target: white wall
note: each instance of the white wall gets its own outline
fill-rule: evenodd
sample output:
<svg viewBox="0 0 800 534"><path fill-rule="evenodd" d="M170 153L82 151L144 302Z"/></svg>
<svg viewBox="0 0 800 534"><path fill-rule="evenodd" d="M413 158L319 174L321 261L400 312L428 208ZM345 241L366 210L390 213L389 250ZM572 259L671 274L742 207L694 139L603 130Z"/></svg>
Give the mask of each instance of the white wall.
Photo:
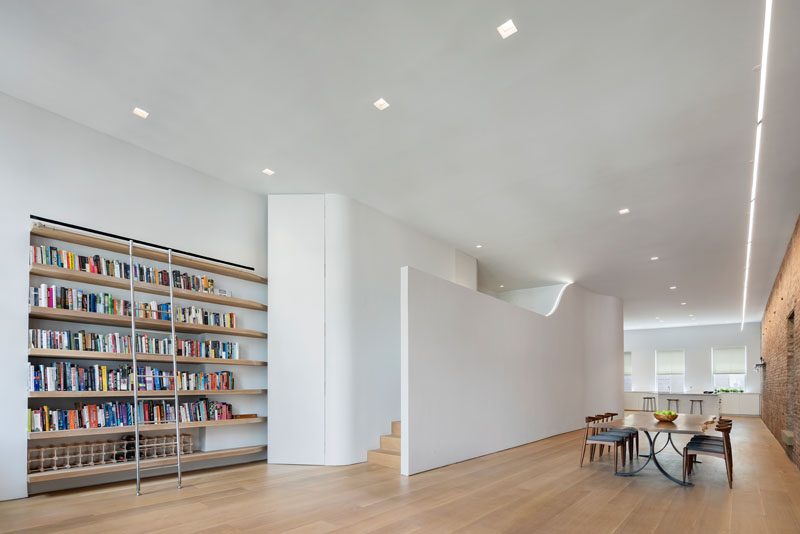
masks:
<svg viewBox="0 0 800 534"><path fill-rule="evenodd" d="M516 446L581 427L587 414L602 411L622 411L622 314L620 299L594 294L576 285L568 287L557 310L549 318L481 293L474 292L413 268L405 268L403 272L402 307L402 439L401 472L408 475Z"/></svg>
<svg viewBox="0 0 800 534"><path fill-rule="evenodd" d="M324 371L325 423L324 463L331 465L350 464L366 460L366 450L379 447L379 435L390 432L390 422L400 417L400 267L409 264L452 280L458 279L474 288L477 282L475 260L365 205L339 195L305 195L320 200L313 209L315 214L290 208L297 202L297 195L269 195L269 236L279 233L295 247L305 248L304 242L319 240L319 232L324 233L325 258L300 256L304 262L316 263L317 279L312 281L304 270L285 271L282 284L317 284L320 271L324 272L325 297L323 306L316 300L304 303L305 315L315 318L324 313L325 329L324 349L270 343L270 361L301 357L312 376ZM285 443L288 452L297 444L293 454L281 457L286 463L321 463L317 455L308 453L299 446L310 429L296 432L271 424L270 447ZM280 320L287 306L293 306L291 292L281 293L270 263L270 322ZM324 228L313 235L297 230L308 217L319 218L319 212L324 212ZM270 364L270 381L279 383L289 379L278 366ZM274 412L286 402L278 390L270 390L270 402ZM276 258L286 254L286 248L270 238L270 258ZM316 394L307 398L315 415L319 409ZM319 392L319 382L302 380L302 388L313 387ZM320 426L316 416L312 422L315 436ZM270 461L277 461L271 450ZM300 350L314 353L298 355Z"/></svg>
<svg viewBox="0 0 800 534"><path fill-rule="evenodd" d="M625 330L624 350L632 352L632 390L637 391L652 391L656 390L655 375L655 350L683 349L685 353L685 386L688 392L700 392L714 389L712 367L711 348L716 347L747 346L747 361L746 392L761 392L761 376L753 367L759 360L761 353L761 323L746 323L744 331L740 331L740 324L730 324L638 330Z"/></svg>
<svg viewBox="0 0 800 534"><path fill-rule="evenodd" d="M269 341L270 356L269 391L271 409L269 423L270 433L269 456L272 463L296 463L323 464L325 456L325 363L324 356L325 334L325 224L324 197L320 195L284 195L269 197L268 210L269 214L268 239L270 250L268 269L270 286Z"/></svg>
<svg viewBox="0 0 800 534"><path fill-rule="evenodd" d="M0 93L0 241L3 246L3 260L0 264L0 278L3 282L4 297L0 303L0 334L5 352L3 371L0 375L0 427L4 430L0 445L0 456L3 460L3 476L0 480L0 500L26 496L26 485L27 333L29 214L35 214L252 266L261 274L266 274L266 202L263 196L250 193L7 96ZM263 444L267 430L262 424L260 429L253 429ZM266 290L255 298L265 301ZM247 324L248 329L267 326Z"/></svg>

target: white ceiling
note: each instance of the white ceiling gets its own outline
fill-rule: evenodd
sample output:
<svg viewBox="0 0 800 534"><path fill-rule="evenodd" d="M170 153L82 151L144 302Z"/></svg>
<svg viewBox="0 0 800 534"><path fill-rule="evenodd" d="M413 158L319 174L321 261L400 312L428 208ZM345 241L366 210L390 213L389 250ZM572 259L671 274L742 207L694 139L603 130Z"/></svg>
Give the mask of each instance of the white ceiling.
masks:
<svg viewBox="0 0 800 534"><path fill-rule="evenodd" d="M752 0L614 1L290 1L75 1L7 0L0 4L0 91L29 102L209 174L259 192L337 192L356 198L453 244L479 259L481 288L496 291L573 280L592 290L624 298L626 329L739 321L757 93L764 2ZM758 321L800 207L800 112L795 102L800 91L800 1L776 0L748 316ZM494 28L512 17L520 32L503 41ZM152 113L145 122L129 113L135 105ZM371 104L383 96L392 106L380 113ZM265 166L277 171L271 178L259 173ZM632 209L627 217L616 214L622 206Z"/></svg>

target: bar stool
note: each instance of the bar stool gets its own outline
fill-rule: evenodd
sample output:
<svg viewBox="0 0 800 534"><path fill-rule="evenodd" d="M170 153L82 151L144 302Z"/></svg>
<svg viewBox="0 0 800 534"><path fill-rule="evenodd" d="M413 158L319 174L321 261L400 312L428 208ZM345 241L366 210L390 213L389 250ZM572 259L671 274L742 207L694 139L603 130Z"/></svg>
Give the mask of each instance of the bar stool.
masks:
<svg viewBox="0 0 800 534"><path fill-rule="evenodd" d="M644 398L643 396L643 401L642 410L645 411L655 411L655 397L651 396L645 396Z"/></svg>
<svg viewBox="0 0 800 534"><path fill-rule="evenodd" d="M671 408L673 401L675 404L675 411L677 412L681 411L679 409L679 399L669 398L671 399L667 399L668 405L668 410L669 410L673 409Z"/></svg>
<svg viewBox="0 0 800 534"><path fill-rule="evenodd" d="M691 403L690 408L690 414L694 414L695 407L695 403L699 403L699 413L703 415L703 400L699 399L691 399L690 402Z"/></svg>

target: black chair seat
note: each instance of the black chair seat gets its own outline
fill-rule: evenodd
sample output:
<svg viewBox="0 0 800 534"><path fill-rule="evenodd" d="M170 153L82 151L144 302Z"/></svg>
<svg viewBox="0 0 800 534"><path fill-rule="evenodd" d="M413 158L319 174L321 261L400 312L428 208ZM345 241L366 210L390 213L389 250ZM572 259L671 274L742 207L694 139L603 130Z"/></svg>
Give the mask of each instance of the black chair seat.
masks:
<svg viewBox="0 0 800 534"><path fill-rule="evenodd" d="M691 442L691 441L687 444L686 449L690 451L707 452L715 453L724 454L724 445L720 443L720 444L708 442Z"/></svg>
<svg viewBox="0 0 800 534"><path fill-rule="evenodd" d="M624 435L616 434L605 432L592 436L588 439L591 441L596 441L615 442L624 441L625 437Z"/></svg>

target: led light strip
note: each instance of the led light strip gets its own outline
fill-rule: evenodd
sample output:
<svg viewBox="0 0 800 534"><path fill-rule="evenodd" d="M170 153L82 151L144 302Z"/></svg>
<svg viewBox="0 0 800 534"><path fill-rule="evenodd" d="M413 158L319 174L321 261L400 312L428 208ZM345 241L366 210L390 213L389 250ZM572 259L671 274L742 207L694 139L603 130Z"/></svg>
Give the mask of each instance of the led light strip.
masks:
<svg viewBox="0 0 800 534"><path fill-rule="evenodd" d="M567 287L573 284L573 282L565 282L559 292L552 308L545 316L548 317L552 315L558 308L562 297Z"/></svg>
<svg viewBox="0 0 800 534"><path fill-rule="evenodd" d="M760 77L756 132L751 193L749 208L749 217L743 290L742 315L741 328L743 332L746 316L747 296L752 245L756 196L760 158L762 130L764 114L767 72L767 65L771 26L772 0L766 0L762 49L762 56L760 68Z"/></svg>

